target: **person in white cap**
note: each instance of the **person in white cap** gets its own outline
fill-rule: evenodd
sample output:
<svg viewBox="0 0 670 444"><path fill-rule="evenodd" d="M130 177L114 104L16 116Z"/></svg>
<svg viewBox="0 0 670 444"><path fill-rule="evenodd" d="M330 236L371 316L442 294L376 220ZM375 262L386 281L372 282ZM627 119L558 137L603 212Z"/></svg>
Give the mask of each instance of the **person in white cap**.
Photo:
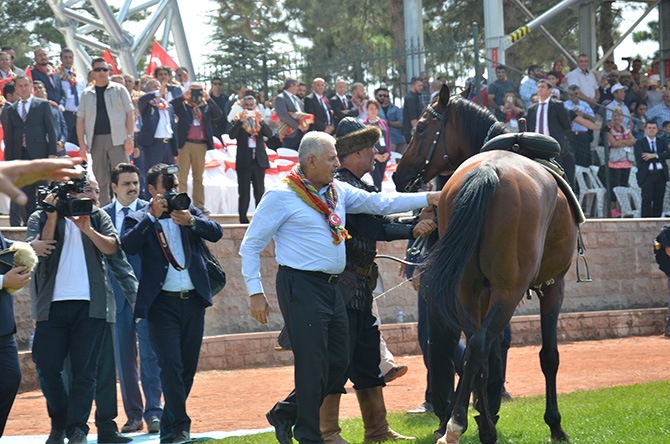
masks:
<svg viewBox="0 0 670 444"><path fill-rule="evenodd" d="M607 121L610 122L612 121L612 111L616 108L621 108L621 112L623 113L624 117L622 124L624 128L630 128L631 124L630 115L629 109L624 102L627 88L620 83L616 83L611 87L611 91L613 96L613 100L607 105Z"/></svg>

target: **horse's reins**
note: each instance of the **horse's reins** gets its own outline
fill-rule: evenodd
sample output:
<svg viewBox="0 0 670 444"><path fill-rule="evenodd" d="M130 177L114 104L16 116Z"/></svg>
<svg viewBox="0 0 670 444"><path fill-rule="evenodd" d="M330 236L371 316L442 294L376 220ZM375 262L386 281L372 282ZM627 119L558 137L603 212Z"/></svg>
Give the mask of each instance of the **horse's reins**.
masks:
<svg viewBox="0 0 670 444"><path fill-rule="evenodd" d="M413 181L412 181L405 187L405 191L409 192L413 192L419 189L423 183L423 177L437 146L438 141L443 130L446 120L448 112L449 104L446 105L444 110L440 115L429 103L425 109L433 116L439 120L439 125L432 142L429 151L422 168ZM447 152L446 138L443 137L443 152L444 150L443 159L446 161L449 168L455 171L456 167L452 163Z"/></svg>

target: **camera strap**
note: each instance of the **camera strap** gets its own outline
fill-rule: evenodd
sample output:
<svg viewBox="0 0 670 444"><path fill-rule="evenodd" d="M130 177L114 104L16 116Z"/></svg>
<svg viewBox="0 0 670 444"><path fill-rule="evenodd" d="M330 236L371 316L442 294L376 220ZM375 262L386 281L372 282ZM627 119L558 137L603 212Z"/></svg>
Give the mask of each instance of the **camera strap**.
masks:
<svg viewBox="0 0 670 444"><path fill-rule="evenodd" d="M165 233L160 223L157 219L154 225L156 234L160 245L164 255L170 264L178 271L182 271L189 268L191 260L191 245L188 239L185 239L182 235L182 242L184 249L184 253L186 258L184 266L181 266L177 261L172 253ZM180 235L181 233L181 227L180 229Z"/></svg>

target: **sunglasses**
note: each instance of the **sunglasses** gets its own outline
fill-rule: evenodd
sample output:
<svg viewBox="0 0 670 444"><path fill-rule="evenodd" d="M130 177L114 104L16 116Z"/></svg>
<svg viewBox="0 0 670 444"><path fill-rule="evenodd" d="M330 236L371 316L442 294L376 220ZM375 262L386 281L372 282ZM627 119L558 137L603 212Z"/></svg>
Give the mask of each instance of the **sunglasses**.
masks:
<svg viewBox="0 0 670 444"><path fill-rule="evenodd" d="M212 85L215 86L220 86L223 84L218 82L213 82Z"/></svg>
<svg viewBox="0 0 670 444"><path fill-rule="evenodd" d="M98 67L97 67L92 70L95 72L108 72L109 70L108 68Z"/></svg>
<svg viewBox="0 0 670 444"><path fill-rule="evenodd" d="M389 98L389 95L387 94L380 94L376 97L383 98Z"/></svg>

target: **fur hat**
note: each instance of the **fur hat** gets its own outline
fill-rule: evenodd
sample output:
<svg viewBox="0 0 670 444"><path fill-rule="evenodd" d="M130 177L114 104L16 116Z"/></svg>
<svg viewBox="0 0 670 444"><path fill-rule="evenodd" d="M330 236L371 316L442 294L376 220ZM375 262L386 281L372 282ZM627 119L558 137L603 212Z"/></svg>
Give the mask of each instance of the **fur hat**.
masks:
<svg viewBox="0 0 670 444"><path fill-rule="evenodd" d="M366 126L357 119L350 117L345 117L338 124L335 136L336 138L336 148L338 156L342 157L373 146L378 142L381 136L381 132L376 126Z"/></svg>

